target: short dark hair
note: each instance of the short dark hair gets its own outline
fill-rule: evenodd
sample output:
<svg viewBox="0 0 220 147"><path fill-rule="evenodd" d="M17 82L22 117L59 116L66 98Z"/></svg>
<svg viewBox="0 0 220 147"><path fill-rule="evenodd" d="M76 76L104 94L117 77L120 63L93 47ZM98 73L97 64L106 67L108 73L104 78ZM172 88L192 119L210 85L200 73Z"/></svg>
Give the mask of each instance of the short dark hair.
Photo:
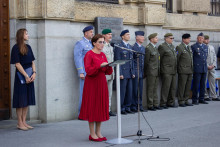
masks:
<svg viewBox="0 0 220 147"><path fill-rule="evenodd" d="M104 38L104 36L100 34L96 34L91 40L93 46L93 43L97 42L98 39L103 38Z"/></svg>

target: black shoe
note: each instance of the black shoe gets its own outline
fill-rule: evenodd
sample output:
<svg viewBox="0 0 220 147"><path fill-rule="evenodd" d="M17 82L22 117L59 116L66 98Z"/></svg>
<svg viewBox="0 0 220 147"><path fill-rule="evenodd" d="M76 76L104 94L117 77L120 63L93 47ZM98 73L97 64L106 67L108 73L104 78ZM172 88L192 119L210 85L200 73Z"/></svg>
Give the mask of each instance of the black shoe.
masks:
<svg viewBox="0 0 220 147"><path fill-rule="evenodd" d="M149 108L147 109L151 111L155 111L157 110L153 107L149 107L151 108Z"/></svg>
<svg viewBox="0 0 220 147"><path fill-rule="evenodd" d="M158 110L162 110L164 108L157 106L153 107Z"/></svg>
<svg viewBox="0 0 220 147"><path fill-rule="evenodd" d="M209 104L204 100L199 100L199 103L204 104Z"/></svg>
<svg viewBox="0 0 220 147"><path fill-rule="evenodd" d="M210 98L206 98L203 100L207 101L211 101L211 99Z"/></svg>
<svg viewBox="0 0 220 147"><path fill-rule="evenodd" d="M137 109L131 109L131 111L135 113L138 112Z"/></svg>
<svg viewBox="0 0 220 147"><path fill-rule="evenodd" d="M161 106L161 108L165 109L169 109L168 108L167 106Z"/></svg>
<svg viewBox="0 0 220 147"><path fill-rule="evenodd" d="M187 103L185 103L185 106L193 106L193 104Z"/></svg>
<svg viewBox="0 0 220 147"><path fill-rule="evenodd" d="M179 107L186 107L186 105L184 104L179 104Z"/></svg>
<svg viewBox="0 0 220 147"><path fill-rule="evenodd" d="M123 115L127 115L126 111L121 111L122 116Z"/></svg>
<svg viewBox="0 0 220 147"><path fill-rule="evenodd" d="M133 114L135 113L130 110L125 110L127 113Z"/></svg>
<svg viewBox="0 0 220 147"><path fill-rule="evenodd" d="M167 107L176 108L178 107L174 105L167 105Z"/></svg>
<svg viewBox="0 0 220 147"><path fill-rule="evenodd" d="M192 104L194 105L198 105L200 104L196 101L193 101Z"/></svg>
<svg viewBox="0 0 220 147"><path fill-rule="evenodd" d="M109 116L116 116L116 114L114 114L114 113L110 111L109 114Z"/></svg>
<svg viewBox="0 0 220 147"><path fill-rule="evenodd" d="M142 108L140 108L140 111L142 112L146 112L148 111Z"/></svg>
<svg viewBox="0 0 220 147"><path fill-rule="evenodd" d="M212 101L220 101L220 99L218 98L212 98Z"/></svg>

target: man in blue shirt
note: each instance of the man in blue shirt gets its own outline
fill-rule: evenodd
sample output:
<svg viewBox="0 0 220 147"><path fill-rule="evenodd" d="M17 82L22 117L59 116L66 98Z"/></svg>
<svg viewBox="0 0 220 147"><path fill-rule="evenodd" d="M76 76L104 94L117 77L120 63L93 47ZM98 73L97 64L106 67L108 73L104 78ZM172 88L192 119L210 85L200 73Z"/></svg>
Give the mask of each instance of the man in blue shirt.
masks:
<svg viewBox="0 0 220 147"><path fill-rule="evenodd" d="M78 111L78 115L80 112L82 99L82 95L83 91L84 81L86 74L84 66L84 57L87 52L93 48L92 43L91 45L91 40L94 34L93 31L93 26L88 26L83 29L84 37L80 40L76 42L74 49L74 57L75 65L77 69L80 82L80 89L79 100Z"/></svg>
<svg viewBox="0 0 220 147"><path fill-rule="evenodd" d="M143 54L138 55L139 57L139 82L138 79L138 70L137 59L137 55L138 54L134 53L134 68L135 78L133 78L133 95L132 100L131 111L136 112L137 112L138 108L138 91L139 93L139 101L140 111L144 111L142 104L142 98L143 84L144 66L144 60L145 48L142 44L144 41L145 40L144 35L145 33L142 31L136 31L135 34L136 38L136 42L133 46L133 50ZM138 90L139 87L139 92Z"/></svg>
<svg viewBox="0 0 220 147"><path fill-rule="evenodd" d="M120 88L121 106L121 114L125 115L128 113L133 113L130 108L131 107L132 95L132 78L136 77L135 76L133 70L133 61L130 61L120 66ZM115 47L114 52L115 55L114 56L115 61L118 60L132 60L133 58L133 52L117 47ZM132 46L127 42L130 40L130 35L129 30L123 30L120 35L122 39L122 40L118 46L132 50Z"/></svg>
<svg viewBox="0 0 220 147"><path fill-rule="evenodd" d="M199 103L204 104L208 104L205 100L204 102L205 90L206 86L205 85L207 70L207 62L208 48L204 43L203 45L204 37L203 33L200 33L197 37L197 42L191 46L193 54L193 67L194 71L193 76L193 84L192 93L193 91L192 100L192 104L198 105ZM200 86L199 94L199 98L198 95L198 90Z"/></svg>

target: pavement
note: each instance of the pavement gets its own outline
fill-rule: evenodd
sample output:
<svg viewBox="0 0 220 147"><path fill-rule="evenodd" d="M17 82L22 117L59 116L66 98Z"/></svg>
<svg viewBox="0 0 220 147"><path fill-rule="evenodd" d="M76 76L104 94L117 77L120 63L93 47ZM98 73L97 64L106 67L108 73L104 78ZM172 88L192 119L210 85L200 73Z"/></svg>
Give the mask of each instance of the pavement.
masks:
<svg viewBox="0 0 220 147"><path fill-rule="evenodd" d="M136 136L125 138L135 141L133 143L124 145L113 145L102 142L92 142L88 140L89 134L88 122L85 121L75 120L61 122L42 124L33 124L34 128L33 130L25 131L18 130L15 126L8 128L0 129L0 146L3 147L75 147L112 147L110 146L119 147L189 147L220 147L220 102L212 101L207 104L202 104L194 106L171 108L162 110L143 112L143 114L151 126L154 132L154 135L159 136L159 140L146 140L150 137L141 136L141 144L138 143L138 137ZM138 114L122 115L122 136L126 136L136 134L138 130ZM117 121L116 117L111 117L110 120L102 123L102 134L109 139L117 138ZM151 135L152 131L144 119L141 114L140 127L144 135ZM164 140L169 137L169 142Z"/></svg>

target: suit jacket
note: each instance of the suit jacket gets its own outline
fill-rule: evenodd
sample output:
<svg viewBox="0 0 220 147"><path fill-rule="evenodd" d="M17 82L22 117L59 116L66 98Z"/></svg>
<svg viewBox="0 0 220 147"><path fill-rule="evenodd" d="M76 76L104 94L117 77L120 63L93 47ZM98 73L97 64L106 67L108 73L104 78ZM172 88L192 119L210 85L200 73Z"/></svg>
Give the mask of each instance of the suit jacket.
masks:
<svg viewBox="0 0 220 147"><path fill-rule="evenodd" d="M139 55L139 78L143 78L144 72L144 55ZM133 50L141 53L145 54L145 50L144 46L141 45L139 48L139 46L136 42L133 46ZM138 68L137 63L137 55L134 53L133 52L134 57L133 55L134 61L133 60L134 64L134 72L136 78L138 75L138 73L137 66Z"/></svg>
<svg viewBox="0 0 220 147"><path fill-rule="evenodd" d="M108 63L110 63L114 61L114 55L113 48L110 44L109 42L108 44L106 43L105 42L104 47L102 51L106 56ZM113 80L114 78L114 69L111 75L106 75L107 82L109 80Z"/></svg>
<svg viewBox="0 0 220 147"><path fill-rule="evenodd" d="M146 46L145 53L145 57L144 70L145 76L159 76L160 72L160 55L158 51L157 47L155 47L150 43Z"/></svg>
<svg viewBox="0 0 220 147"><path fill-rule="evenodd" d="M160 72L166 74L176 74L177 68L177 60L175 48L172 44L170 46L165 42L161 44L158 48L158 50L160 54Z"/></svg>
<svg viewBox="0 0 220 147"><path fill-rule="evenodd" d="M114 51L114 58L115 62L117 60L129 60L127 59L131 60L131 61L124 63L126 64L120 65L120 75L123 75L125 79L126 78L132 78L132 75L134 75L133 67L134 69L133 60L133 52L127 51L115 46ZM132 47L129 43L127 47L123 41L122 41L117 45L119 46L130 49L132 49Z"/></svg>
<svg viewBox="0 0 220 147"><path fill-rule="evenodd" d="M193 54L193 62L194 72L197 73L206 73L207 71L207 62L208 48L205 44L201 44L201 45L198 43L196 43L191 46Z"/></svg>
<svg viewBox="0 0 220 147"><path fill-rule="evenodd" d="M217 67L217 63L215 50L213 46L212 45L208 45L208 51L207 62L207 66L214 65L216 67Z"/></svg>
<svg viewBox="0 0 220 147"><path fill-rule="evenodd" d="M176 47L177 55L177 69L178 73L183 74L192 74L193 72L193 56L191 47L188 44L188 49L184 43L182 43Z"/></svg>

